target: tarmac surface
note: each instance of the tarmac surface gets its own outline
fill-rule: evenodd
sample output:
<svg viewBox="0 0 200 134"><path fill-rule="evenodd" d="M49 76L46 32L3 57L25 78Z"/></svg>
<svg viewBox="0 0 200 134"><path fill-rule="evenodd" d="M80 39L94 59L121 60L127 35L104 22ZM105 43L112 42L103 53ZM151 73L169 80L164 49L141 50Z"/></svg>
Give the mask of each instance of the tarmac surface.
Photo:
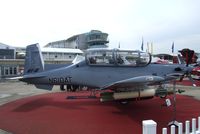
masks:
<svg viewBox="0 0 200 134"><path fill-rule="evenodd" d="M11 102L20 99L36 95L48 93L57 92L59 91L59 86L54 86L53 90L51 91L42 90L38 89L33 85L29 85L23 82L18 81L14 80L8 80L10 81L4 80L0 80L0 106L9 102ZM0 134L12 134L9 132L7 132L3 130L0 128Z"/></svg>
<svg viewBox="0 0 200 134"><path fill-rule="evenodd" d="M31 96L39 95L44 94L48 94L53 92L59 96L61 94L57 94L59 91L60 93L59 86L54 86L53 91L47 91L38 89L33 86L35 85L27 85L26 83L15 81L1 81L0 84L0 107L9 102L14 102L15 100L19 100L23 98L28 98ZM177 89L181 89L185 90L185 92L181 94L188 96L190 96L198 100L200 100L200 87L183 86L177 85ZM9 134L9 132L5 132L4 130L0 130L0 134ZM82 103L84 103L83 101Z"/></svg>
<svg viewBox="0 0 200 134"><path fill-rule="evenodd" d="M29 84L31 85L26 84L26 83L13 80L14 81L0 81L0 106L6 103L22 98L30 96L32 96L40 94L56 92L60 92L59 86L54 86L53 90L51 91L44 90L38 89L33 85ZM189 86L176 85L176 88L179 89L185 90L186 91L181 94L184 95L195 97L193 98L200 100L200 86L195 87Z"/></svg>
<svg viewBox="0 0 200 134"><path fill-rule="evenodd" d="M45 93L47 93L51 91L42 90L35 88L34 85L28 85L25 83L16 81L12 80L14 81L0 81L0 105L2 105L11 101L12 101L22 98L35 95Z"/></svg>

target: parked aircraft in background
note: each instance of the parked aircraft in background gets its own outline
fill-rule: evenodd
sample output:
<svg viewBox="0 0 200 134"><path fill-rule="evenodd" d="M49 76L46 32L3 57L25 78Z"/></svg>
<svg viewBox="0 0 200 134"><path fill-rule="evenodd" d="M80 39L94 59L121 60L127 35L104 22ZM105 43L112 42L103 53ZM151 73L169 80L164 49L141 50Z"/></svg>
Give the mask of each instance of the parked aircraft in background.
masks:
<svg viewBox="0 0 200 134"><path fill-rule="evenodd" d="M170 62L167 60L161 59L158 57L152 57L152 59L151 63L158 64L170 64ZM173 63L171 63L171 64L172 64Z"/></svg>
<svg viewBox="0 0 200 134"><path fill-rule="evenodd" d="M181 77L188 76L192 80L190 75L193 67L187 64L151 64L151 54L139 51L122 50L116 49L93 49L87 50L86 54L84 59L65 67L44 71L44 64L41 52L38 44L34 44L27 46L26 50L26 54L24 76L19 79L30 84L34 84L37 88L49 90L53 90L52 89L54 85L76 85L85 86L101 90L105 90L109 89L109 92L102 92L100 100L103 101L117 100L122 101L126 101L134 99L144 99L151 98L155 96L163 97L173 92L168 89L164 88L163 84ZM157 87L151 87L157 84Z"/></svg>
<svg viewBox="0 0 200 134"><path fill-rule="evenodd" d="M200 80L200 66L196 66L198 67L195 67L192 71L191 75L193 79L198 80Z"/></svg>

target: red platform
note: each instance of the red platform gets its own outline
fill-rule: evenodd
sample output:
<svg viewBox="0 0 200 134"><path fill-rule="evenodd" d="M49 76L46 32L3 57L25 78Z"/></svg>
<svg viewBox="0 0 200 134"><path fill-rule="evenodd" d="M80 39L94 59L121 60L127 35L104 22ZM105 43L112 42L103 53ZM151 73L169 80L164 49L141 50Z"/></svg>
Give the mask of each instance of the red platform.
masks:
<svg viewBox="0 0 200 134"><path fill-rule="evenodd" d="M80 133L89 134L142 134L142 120L152 119L158 123L158 133L161 133L161 129L164 127L167 127L168 122L170 122L172 118L173 113L172 107L168 108L161 105L165 102L159 98L155 98L150 100L136 101L131 103L127 105L121 105L115 102L110 102L102 103L97 99L76 99L66 100L67 93L54 93L35 96L22 99L12 102L6 104L0 107L0 128L7 131L11 132L15 134L82 134ZM183 96L177 95L177 120L184 122L189 119L190 121L193 117L197 118L200 114L200 101L195 100L190 97ZM71 93L67 95L85 95L89 93Z"/></svg>

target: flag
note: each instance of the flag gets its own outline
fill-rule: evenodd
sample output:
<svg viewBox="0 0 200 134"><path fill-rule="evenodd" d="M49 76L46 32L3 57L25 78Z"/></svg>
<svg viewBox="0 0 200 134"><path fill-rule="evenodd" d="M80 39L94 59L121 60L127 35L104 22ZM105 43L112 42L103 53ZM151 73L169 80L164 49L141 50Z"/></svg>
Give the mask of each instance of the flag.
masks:
<svg viewBox="0 0 200 134"><path fill-rule="evenodd" d="M120 43L119 41L118 48L120 48Z"/></svg>
<svg viewBox="0 0 200 134"><path fill-rule="evenodd" d="M170 49L172 49L172 53L174 53L174 41L172 44L172 48Z"/></svg>
<svg viewBox="0 0 200 134"><path fill-rule="evenodd" d="M143 48L144 44L143 37L142 39L141 49L143 52Z"/></svg>
<svg viewBox="0 0 200 134"><path fill-rule="evenodd" d="M146 52L149 53L149 42L147 42L147 48Z"/></svg>
<svg viewBox="0 0 200 134"><path fill-rule="evenodd" d="M151 54L153 54L153 41L151 44Z"/></svg>

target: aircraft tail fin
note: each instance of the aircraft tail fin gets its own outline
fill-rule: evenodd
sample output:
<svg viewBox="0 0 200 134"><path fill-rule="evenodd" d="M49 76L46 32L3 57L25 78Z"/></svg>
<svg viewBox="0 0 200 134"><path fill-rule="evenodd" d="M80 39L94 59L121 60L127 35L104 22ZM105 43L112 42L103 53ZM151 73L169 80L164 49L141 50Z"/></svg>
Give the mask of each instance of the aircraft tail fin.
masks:
<svg viewBox="0 0 200 134"><path fill-rule="evenodd" d="M26 55L24 69L24 74L28 74L40 72L44 71L44 63L41 51L38 42L37 44L33 44L26 47Z"/></svg>

